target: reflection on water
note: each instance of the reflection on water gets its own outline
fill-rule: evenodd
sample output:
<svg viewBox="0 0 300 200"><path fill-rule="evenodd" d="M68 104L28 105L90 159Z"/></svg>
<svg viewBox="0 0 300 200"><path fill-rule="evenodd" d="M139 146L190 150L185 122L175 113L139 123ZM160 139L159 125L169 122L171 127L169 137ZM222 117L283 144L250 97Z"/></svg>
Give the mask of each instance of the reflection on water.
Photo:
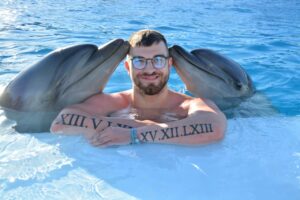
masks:
<svg viewBox="0 0 300 200"><path fill-rule="evenodd" d="M10 25L14 23L16 20L18 16L18 11L16 9L10 8L0 8L0 17L1 15L0 22L1 22L0 25L0 30L3 30L6 25Z"/></svg>

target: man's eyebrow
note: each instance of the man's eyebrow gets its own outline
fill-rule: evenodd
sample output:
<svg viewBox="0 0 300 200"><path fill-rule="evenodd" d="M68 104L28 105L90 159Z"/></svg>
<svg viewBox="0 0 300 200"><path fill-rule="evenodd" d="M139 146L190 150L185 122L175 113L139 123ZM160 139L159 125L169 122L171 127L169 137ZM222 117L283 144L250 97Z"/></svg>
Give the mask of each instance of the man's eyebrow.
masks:
<svg viewBox="0 0 300 200"><path fill-rule="evenodd" d="M130 56L128 57L135 58L144 58L146 57L140 56Z"/></svg>
<svg viewBox="0 0 300 200"><path fill-rule="evenodd" d="M169 57L167 56L169 55L161 54L157 54L153 56L153 58L157 56ZM133 56L129 55L129 57L136 58L144 58L146 57L140 56Z"/></svg>

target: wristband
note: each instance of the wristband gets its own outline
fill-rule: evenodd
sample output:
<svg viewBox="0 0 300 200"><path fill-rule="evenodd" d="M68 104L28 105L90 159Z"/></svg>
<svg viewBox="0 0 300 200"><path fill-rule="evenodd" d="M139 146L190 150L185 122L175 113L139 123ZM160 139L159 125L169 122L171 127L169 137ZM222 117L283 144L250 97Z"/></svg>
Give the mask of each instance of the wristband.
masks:
<svg viewBox="0 0 300 200"><path fill-rule="evenodd" d="M132 128L130 131L131 139L131 143L129 144L140 144L140 141L137 136L137 132L136 128Z"/></svg>

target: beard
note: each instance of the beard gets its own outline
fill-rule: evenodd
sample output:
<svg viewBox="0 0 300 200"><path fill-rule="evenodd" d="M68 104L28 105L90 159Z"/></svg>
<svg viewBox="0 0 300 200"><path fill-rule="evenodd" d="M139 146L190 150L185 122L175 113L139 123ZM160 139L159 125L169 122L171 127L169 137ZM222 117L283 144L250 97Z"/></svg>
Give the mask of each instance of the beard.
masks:
<svg viewBox="0 0 300 200"><path fill-rule="evenodd" d="M143 76L148 75L155 75L159 76L160 80L158 84L157 85L152 83L151 83L147 85L143 85L143 83L136 77L133 78L133 81L136 87L140 90L142 94L149 95L155 95L159 93L165 87L167 83L169 78L169 74L164 76L163 73L154 72L151 74L145 74L147 73L142 74Z"/></svg>

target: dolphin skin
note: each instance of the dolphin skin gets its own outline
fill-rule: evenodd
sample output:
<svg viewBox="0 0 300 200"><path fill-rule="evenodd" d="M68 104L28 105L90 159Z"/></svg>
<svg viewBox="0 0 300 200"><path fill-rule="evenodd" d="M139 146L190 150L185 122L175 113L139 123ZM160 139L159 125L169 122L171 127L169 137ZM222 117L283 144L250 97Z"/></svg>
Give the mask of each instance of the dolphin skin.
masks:
<svg viewBox="0 0 300 200"><path fill-rule="evenodd" d="M177 45L175 45L169 48L170 55L173 59L173 63L177 72L186 86L187 90L197 97L204 97L213 100L222 110L236 106L245 99L252 96L255 92L255 89L252 80L245 70L236 62L220 54L208 49L198 49L188 52L183 48Z"/></svg>
<svg viewBox="0 0 300 200"><path fill-rule="evenodd" d="M101 93L105 86L110 76L129 51L129 43L121 39L116 39L105 44L100 47L90 44L75 45L54 51L45 56L42 60L27 69L23 71L7 85L0 97L0 104L8 118L16 121L15 129L20 132L48 132L52 122L61 109L69 105L82 102L94 94ZM188 90L195 96L203 97L211 99L223 110L237 105L246 98L250 97L254 94L255 90L251 79L244 69L237 63L211 50L205 49L197 49L189 53L179 46L175 45L168 50L174 62L175 69L185 84Z"/></svg>
<svg viewBox="0 0 300 200"><path fill-rule="evenodd" d="M61 109L69 105L81 102L93 95L101 92L106 84L110 76L126 55L129 49L129 43L121 39L116 39L105 44L98 48L96 45L88 44L84 44L72 46L56 50L47 55L40 61L22 72L7 85L0 97L0 104L5 112L7 118L12 119L16 121L16 130L20 132L40 132L49 131L50 125Z"/></svg>

